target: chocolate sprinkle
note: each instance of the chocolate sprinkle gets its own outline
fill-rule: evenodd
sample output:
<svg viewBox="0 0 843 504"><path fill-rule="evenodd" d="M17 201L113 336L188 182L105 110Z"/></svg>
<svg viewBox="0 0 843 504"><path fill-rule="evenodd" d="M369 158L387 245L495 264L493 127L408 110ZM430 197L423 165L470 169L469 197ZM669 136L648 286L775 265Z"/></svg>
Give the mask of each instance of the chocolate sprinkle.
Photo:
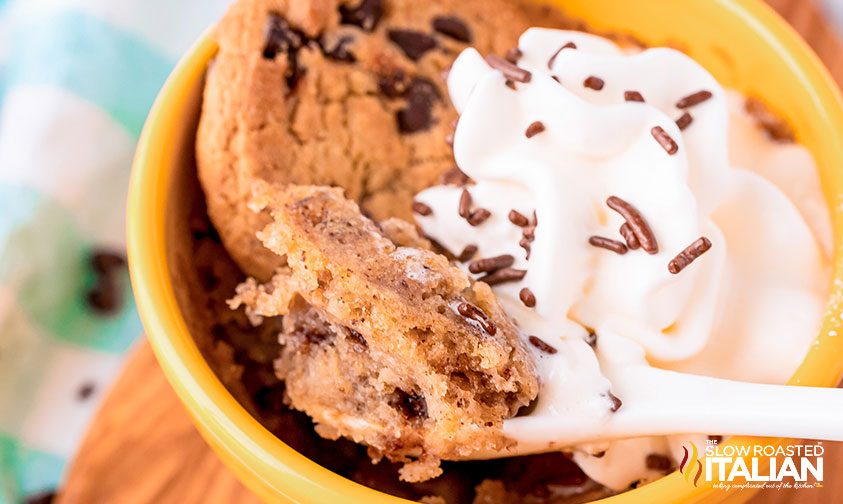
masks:
<svg viewBox="0 0 843 504"><path fill-rule="evenodd" d="M680 130L680 131L684 131L693 121L693 117L690 113L686 112L677 120L676 119L676 123Z"/></svg>
<svg viewBox="0 0 843 504"><path fill-rule="evenodd" d="M486 221L491 215L491 213L489 210L482 208L477 209L473 210L467 220L470 225L475 227L480 225Z"/></svg>
<svg viewBox="0 0 843 504"><path fill-rule="evenodd" d="M502 268L479 279L479 280L484 282L491 286L514 281L518 281L524 278L527 272L526 270L522 270L511 268Z"/></svg>
<svg viewBox="0 0 843 504"><path fill-rule="evenodd" d="M670 458L665 455L653 453L646 456L645 463L647 468L651 470L663 472L669 472L672 467L672 463Z"/></svg>
<svg viewBox="0 0 843 504"><path fill-rule="evenodd" d="M545 125L540 121L533 121L528 127L525 132L526 138L531 138L539 133L545 131Z"/></svg>
<svg viewBox="0 0 843 504"><path fill-rule="evenodd" d="M562 46L556 51L554 53L549 59L547 63L548 69L552 69L554 63L558 55L565 49L577 49L576 44L572 42L568 42Z"/></svg>
<svg viewBox="0 0 843 504"><path fill-rule="evenodd" d="M462 251L456 259L461 262L466 262L473 258L476 253L477 253L478 249L477 245L469 244Z"/></svg>
<svg viewBox="0 0 843 504"><path fill-rule="evenodd" d="M530 343L541 351L549 354L553 354L557 353L557 349L538 337L531 334L528 339Z"/></svg>
<svg viewBox="0 0 843 504"><path fill-rule="evenodd" d="M485 61L493 68L499 71L509 80L516 82L527 83L531 81L532 74L528 71L513 64L497 55L491 54L485 57Z"/></svg>
<svg viewBox="0 0 843 504"><path fill-rule="evenodd" d="M383 4L382 0L363 0L357 7L351 8L345 5L340 6L341 22L344 24L348 24L360 27L365 31L370 32L374 29L383 14Z"/></svg>
<svg viewBox="0 0 843 504"><path fill-rule="evenodd" d="M526 252L526 259L528 259L529 260L531 252L531 240L530 240L526 238L522 238L519 242L519 246L521 246Z"/></svg>
<svg viewBox="0 0 843 504"><path fill-rule="evenodd" d="M441 185L450 185L463 186L471 182L470 178L456 166L454 166L442 174L439 181Z"/></svg>
<svg viewBox="0 0 843 504"><path fill-rule="evenodd" d="M413 30L403 29L393 29L386 32L389 40L396 44L408 58L414 61L418 61L423 55L437 46L436 40L431 36L425 33Z"/></svg>
<svg viewBox="0 0 843 504"><path fill-rule="evenodd" d="M470 193L467 189L463 189L459 202L458 211L459 216L463 218L468 219L471 214L472 198Z"/></svg>
<svg viewBox="0 0 843 504"><path fill-rule="evenodd" d="M678 151L678 145L668 133L660 126L655 126L651 131L652 135L661 146L669 155L675 155Z"/></svg>
<svg viewBox="0 0 843 504"><path fill-rule="evenodd" d="M514 264L514 257L508 254L492 257L479 259L471 262L468 268L470 272L475 274L482 273L486 273L496 271L502 268L508 267Z"/></svg>
<svg viewBox="0 0 843 504"><path fill-rule="evenodd" d="M612 196L607 199L607 205L612 209L619 213L627 222L644 250L650 254L656 254L658 251L658 245L650 227L635 207L617 196Z"/></svg>
<svg viewBox="0 0 843 504"><path fill-rule="evenodd" d="M585 338L586 343L593 348L595 348L597 344L597 340L598 338L597 334L593 331L589 330L589 331Z"/></svg>
<svg viewBox="0 0 843 504"><path fill-rule="evenodd" d="M635 250L640 248L640 243L628 223L625 222L620 228L619 232L623 237L626 242L627 247L631 250Z"/></svg>
<svg viewBox="0 0 843 504"><path fill-rule="evenodd" d="M684 109L692 107L708 100L712 97L712 92L705 90L701 90L685 97L681 99L676 103L676 107L680 109Z"/></svg>
<svg viewBox="0 0 843 504"><path fill-rule="evenodd" d="M710 249L712 245L710 241L705 237L700 237L677 255L674 259L669 262L668 267L669 272L673 274L678 274L700 256Z"/></svg>
<svg viewBox="0 0 843 504"><path fill-rule="evenodd" d="M592 236L588 239L590 244L596 247L609 250L621 255L625 254L628 250L626 245L619 241L599 236Z"/></svg>
<svg viewBox="0 0 843 504"><path fill-rule="evenodd" d="M599 91L603 89L605 82L600 78L593 76L589 76L583 83L584 87L594 90Z"/></svg>
<svg viewBox="0 0 843 504"><path fill-rule="evenodd" d="M523 304L528 307L535 307L536 303L536 299L534 294L529 288L525 287L519 291L519 297Z"/></svg>
<svg viewBox="0 0 843 504"><path fill-rule="evenodd" d="M636 91L625 91L624 96L625 101L630 102L646 102L643 96L640 92Z"/></svg>
<svg viewBox="0 0 843 504"><path fill-rule="evenodd" d="M521 58L523 56L523 52L517 47L513 47L508 50L505 55L505 59L509 62L513 64L517 64L517 63Z"/></svg>
<svg viewBox="0 0 843 504"><path fill-rule="evenodd" d="M433 29L438 32L461 42L468 43L472 42L472 36L471 32L465 23L459 18L451 16L438 16L433 19L432 24Z"/></svg>
<svg viewBox="0 0 843 504"><path fill-rule="evenodd" d="M488 335L495 335L497 330L496 326L492 320L478 307L468 302L462 302L456 307L459 314L466 318L477 322Z"/></svg>
<svg viewBox="0 0 843 504"><path fill-rule="evenodd" d="M522 232L524 238L525 238L531 241L534 240L535 236L535 226L530 225L532 226L525 227Z"/></svg>
<svg viewBox="0 0 843 504"><path fill-rule="evenodd" d="M414 201L412 204L412 208L413 212L423 216L430 216L433 212L430 206L420 201Z"/></svg>
<svg viewBox="0 0 843 504"><path fill-rule="evenodd" d="M621 408L622 404L622 403L621 399L616 396L610 391L611 392L607 392L609 398L612 403L611 410L612 412L616 412Z"/></svg>
<svg viewBox="0 0 843 504"><path fill-rule="evenodd" d="M519 212L513 209L508 213L508 219L515 225L520 227L524 227L528 226L529 222L528 218Z"/></svg>

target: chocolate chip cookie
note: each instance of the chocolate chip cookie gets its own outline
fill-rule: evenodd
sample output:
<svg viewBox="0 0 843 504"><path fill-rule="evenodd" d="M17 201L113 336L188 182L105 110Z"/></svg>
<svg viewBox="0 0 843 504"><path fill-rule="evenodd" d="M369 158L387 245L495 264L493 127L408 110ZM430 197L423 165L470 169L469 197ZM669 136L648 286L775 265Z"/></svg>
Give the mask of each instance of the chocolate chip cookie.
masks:
<svg viewBox="0 0 843 504"><path fill-rule="evenodd" d="M446 140L456 116L448 101L441 74L468 43L485 53L503 54L516 44L518 36L530 26L564 27L566 23L558 11L521 0L239 0L213 32L220 48L208 71L197 141L199 176L207 198L210 216L234 260L248 273L266 280L283 260L260 245L254 234L269 222L269 215L252 213L247 207L253 181L341 186L373 218L408 217L413 194L432 183L455 163Z"/></svg>
<svg viewBox="0 0 843 504"><path fill-rule="evenodd" d="M462 459L476 453L504 449L508 442L502 433L503 422L537 397L539 383L532 359L512 321L506 315L487 284L473 281L443 256L425 248L396 246L376 223L361 214L358 205L343 197L341 188L290 185L278 192L265 183L257 198L261 207L269 208L273 221L258 235L266 247L287 262L266 285L250 279L239 286L230 306L235 309L244 306L256 324L264 317L283 316L282 347L275 367L279 378L286 382L286 397L291 406L312 416L321 435L333 439L342 436L367 445L374 461L383 457L405 464L400 474L405 481L423 481L441 474L440 459ZM396 235L412 243L422 244L411 226Z"/></svg>

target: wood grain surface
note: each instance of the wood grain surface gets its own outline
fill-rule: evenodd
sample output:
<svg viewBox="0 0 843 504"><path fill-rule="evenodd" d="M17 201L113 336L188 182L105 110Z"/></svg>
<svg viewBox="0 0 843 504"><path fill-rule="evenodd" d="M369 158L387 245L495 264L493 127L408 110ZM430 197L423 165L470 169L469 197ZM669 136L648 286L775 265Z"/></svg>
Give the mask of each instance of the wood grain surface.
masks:
<svg viewBox="0 0 843 504"><path fill-rule="evenodd" d="M58 498L59 503L119 503L123 504L144 503L258 503L257 499L244 488L222 464L195 430L187 413L166 381L147 343L143 340L134 352L91 425L80 450L70 469L66 484ZM839 83L843 83L843 46L812 0L768 0L809 42L826 63ZM843 474L843 444L828 443L825 464L826 483L823 489L811 491L766 491L753 499L753 504L820 503L843 501L843 478L834 477Z"/></svg>

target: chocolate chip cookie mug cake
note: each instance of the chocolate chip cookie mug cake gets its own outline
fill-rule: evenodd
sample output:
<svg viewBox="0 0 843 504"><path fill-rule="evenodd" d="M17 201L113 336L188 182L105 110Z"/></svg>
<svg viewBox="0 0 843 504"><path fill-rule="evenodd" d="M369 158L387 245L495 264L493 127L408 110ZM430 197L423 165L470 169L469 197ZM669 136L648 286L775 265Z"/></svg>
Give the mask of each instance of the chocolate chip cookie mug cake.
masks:
<svg viewBox="0 0 843 504"><path fill-rule="evenodd" d="M175 73L151 115L137 158L130 198L130 260L138 302L151 341L169 377L208 440L243 480L267 501L375 501L575 503L611 497L645 502L724 498L708 485L690 486L677 472L686 445L737 434L760 434L764 430L699 431L697 420L655 415L648 397L663 393L665 406L689 374L754 384L832 385L843 369L837 304L841 283L833 237L841 233L835 194L843 194L843 149L833 133L843 127L843 109L837 90L805 45L763 3L747 0L665 2L458 0L239 0ZM648 413L653 420L627 431L617 426Z"/></svg>

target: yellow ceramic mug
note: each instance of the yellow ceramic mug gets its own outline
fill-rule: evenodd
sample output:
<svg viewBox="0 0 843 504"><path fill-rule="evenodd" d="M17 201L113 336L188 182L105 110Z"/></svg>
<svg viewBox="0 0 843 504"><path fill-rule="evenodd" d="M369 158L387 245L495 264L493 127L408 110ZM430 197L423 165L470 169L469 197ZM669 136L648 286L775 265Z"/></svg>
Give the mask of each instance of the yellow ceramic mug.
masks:
<svg viewBox="0 0 843 504"><path fill-rule="evenodd" d="M233 399L203 359L188 330L173 287L179 256L173 243L186 233L186 223L180 216L188 192L196 193L196 186L187 179L192 175L195 128L205 67L216 50L213 42L205 38L190 52L173 73L158 99L141 138L131 180L128 211L129 260L135 293L147 335L170 382L187 407L206 440L245 484L266 501L335 502L399 502L396 498L346 480L300 455L268 432ZM840 314L843 304L836 308L843 292L843 262L841 204L843 198L843 104L838 89L817 58L789 26L759 0L555 0L566 13L597 30L629 34L651 45L677 44L714 74L725 85L761 99L792 123L799 141L812 151L819 167L824 190L832 214L835 237L834 272L828 312L817 340L790 383L799 385L836 386L843 372L843 335ZM726 493L705 486L691 487L676 472L646 486L606 500L612 502L705 502L746 499L750 495L733 491ZM731 443L752 443L751 439L734 439Z"/></svg>

